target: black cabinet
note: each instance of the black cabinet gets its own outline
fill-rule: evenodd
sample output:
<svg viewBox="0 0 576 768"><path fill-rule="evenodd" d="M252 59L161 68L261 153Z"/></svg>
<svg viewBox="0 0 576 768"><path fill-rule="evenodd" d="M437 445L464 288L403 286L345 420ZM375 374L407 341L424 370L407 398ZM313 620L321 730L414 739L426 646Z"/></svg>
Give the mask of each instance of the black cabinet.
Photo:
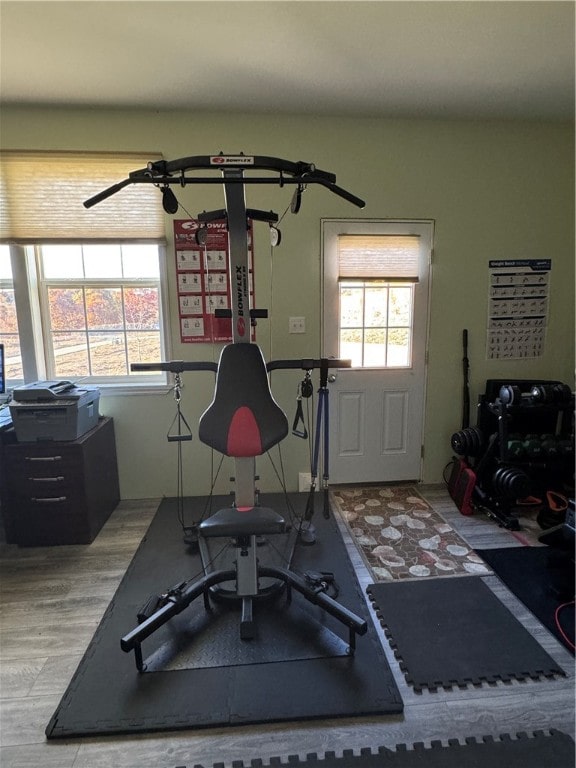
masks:
<svg viewBox="0 0 576 768"><path fill-rule="evenodd" d="M5 437L1 449L1 487L2 511L7 541L22 546L41 546L91 543L119 502L119 484L113 419L105 417L100 419L98 425L76 440L68 442L12 442Z"/></svg>

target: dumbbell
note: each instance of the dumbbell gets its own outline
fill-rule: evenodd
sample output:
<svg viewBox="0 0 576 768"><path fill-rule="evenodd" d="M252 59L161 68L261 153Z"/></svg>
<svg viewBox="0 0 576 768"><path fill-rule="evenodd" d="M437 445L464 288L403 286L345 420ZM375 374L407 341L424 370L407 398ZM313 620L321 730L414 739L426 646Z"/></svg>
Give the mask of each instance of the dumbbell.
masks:
<svg viewBox="0 0 576 768"><path fill-rule="evenodd" d="M545 453L542 442L543 442L539 435L532 434L528 434L523 442L526 454L529 459L537 460L543 458Z"/></svg>
<svg viewBox="0 0 576 768"><path fill-rule="evenodd" d="M574 455L574 444L573 440L569 439L558 439L557 442L557 446L558 454L563 457L570 457Z"/></svg>
<svg viewBox="0 0 576 768"><path fill-rule="evenodd" d="M507 447L507 457L511 460L515 461L520 460L525 457L525 448L523 439L518 435L510 435L508 440Z"/></svg>
<svg viewBox="0 0 576 768"><path fill-rule="evenodd" d="M524 498L530 494L530 483L528 475L522 469L515 467L501 466L496 471L492 479L492 483L495 490L498 494L510 499Z"/></svg>
<svg viewBox="0 0 576 768"><path fill-rule="evenodd" d="M453 434L451 438L451 444L452 448L457 455L464 456L471 456L475 457L479 456L483 449L484 445L484 439L482 431L476 427L468 427Z"/></svg>
<svg viewBox="0 0 576 768"><path fill-rule="evenodd" d="M518 385L503 385L499 391L499 398L501 403L505 405L517 405L523 402L532 402L533 397L531 392L523 392Z"/></svg>
<svg viewBox="0 0 576 768"><path fill-rule="evenodd" d="M548 385L542 384L533 386L530 393L534 401L540 403L552 403L561 404L570 402L572 395L571 389L567 384L557 383L558 384Z"/></svg>
<svg viewBox="0 0 576 768"><path fill-rule="evenodd" d="M561 384L555 384L553 388L556 402L561 403L570 403L573 398L573 393L569 385L560 383Z"/></svg>
<svg viewBox="0 0 576 768"><path fill-rule="evenodd" d="M519 386L515 385L503 385L499 391L499 400L505 405L516 405L522 403L556 403L560 404L570 402L572 395L570 387L566 384L559 384L551 385L547 384L533 385L529 392L522 392Z"/></svg>
<svg viewBox="0 0 576 768"><path fill-rule="evenodd" d="M547 458L554 458L558 457L560 453L558 445L558 440L556 436L552 434L543 434L541 437L541 442L542 448Z"/></svg>

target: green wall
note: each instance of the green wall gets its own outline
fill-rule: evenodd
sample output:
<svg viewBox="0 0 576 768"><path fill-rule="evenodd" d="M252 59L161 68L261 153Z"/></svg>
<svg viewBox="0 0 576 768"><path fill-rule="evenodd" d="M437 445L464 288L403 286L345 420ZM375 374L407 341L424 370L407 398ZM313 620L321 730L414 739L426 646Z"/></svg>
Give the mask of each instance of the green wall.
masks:
<svg viewBox="0 0 576 768"><path fill-rule="evenodd" d="M336 172L338 184L368 201L362 212L318 187L307 190L299 216L287 215L282 224L282 243L271 259L266 226L256 226L256 305L272 309L272 319L259 322L258 339L267 357L304 357L320 355L320 218L412 218L435 219L435 253L433 258L423 482L442 482L442 470L451 457L450 436L461 424L461 331L469 328L472 403L483 390L486 378L555 378L574 385L574 132L572 124L522 122L427 121L180 112L83 110L3 107L0 121L2 148L26 149L159 151L168 159L198 154L245 152L313 162L320 168ZM489 361L485 359L489 259L552 258L549 323L544 356L526 361ZM164 439L174 413L171 395L102 396L101 411L115 419L123 499L175 494L176 485L176 446ZM209 490L210 450L195 441L183 444L186 493L203 494ZM212 381L208 374L189 375L186 379L182 405L192 425L210 401ZM310 466L305 443L291 436L282 444L284 468L289 488L297 488L297 475ZM218 351L203 345L179 344L174 274L171 275L173 359L217 359ZM191 214L223 206L220 187L189 187L177 196ZM290 201L291 189L253 187L246 191L249 206L282 213ZM298 375L275 373L275 394L292 420ZM274 470L265 456L258 463L262 489L277 489ZM288 316L306 316L307 334L288 335ZM231 468L226 462L216 489L227 491ZM169 241L168 263L171 274L173 262ZM170 238L171 221L167 218L167 234Z"/></svg>

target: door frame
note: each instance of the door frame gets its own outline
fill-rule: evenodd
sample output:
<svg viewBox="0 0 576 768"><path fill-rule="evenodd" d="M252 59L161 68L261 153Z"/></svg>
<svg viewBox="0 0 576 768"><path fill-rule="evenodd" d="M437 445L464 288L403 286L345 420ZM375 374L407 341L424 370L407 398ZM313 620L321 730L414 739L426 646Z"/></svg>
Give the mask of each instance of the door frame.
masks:
<svg viewBox="0 0 576 768"><path fill-rule="evenodd" d="M422 411L420 417L421 441L421 451L419 463L419 476L415 480L421 480L423 471L426 412L428 381L428 347L430 330L432 277L432 269L434 250L435 220L430 218L399 219L371 218L338 218L322 218L320 222L320 239L321 301L320 305L321 351L322 356L326 356L331 350L327 349L326 312L326 295L327 291L326 278L327 271L326 264L325 225L330 224L342 224L344 229L348 224L352 231L356 228L366 225L398 226L400 230L397 234L422 234L422 230L409 232L407 228L411 225L417 228L426 227L426 236L429 241L429 252L425 280L426 312L425 317L422 321L424 337L422 341L424 353L424 361L422 369ZM375 371L380 369L372 369L368 368L367 371Z"/></svg>

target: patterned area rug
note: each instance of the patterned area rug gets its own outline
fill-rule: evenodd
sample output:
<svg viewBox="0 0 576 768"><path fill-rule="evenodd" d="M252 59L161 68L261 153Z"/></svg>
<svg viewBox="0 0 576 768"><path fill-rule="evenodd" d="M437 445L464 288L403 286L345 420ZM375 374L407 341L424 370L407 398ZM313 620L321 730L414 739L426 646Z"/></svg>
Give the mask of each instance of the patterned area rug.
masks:
<svg viewBox="0 0 576 768"><path fill-rule="evenodd" d="M343 487L332 488L332 501L348 526L357 546L376 581L388 581L459 575L485 575L493 573L482 560L440 515L422 497L413 486Z"/></svg>

